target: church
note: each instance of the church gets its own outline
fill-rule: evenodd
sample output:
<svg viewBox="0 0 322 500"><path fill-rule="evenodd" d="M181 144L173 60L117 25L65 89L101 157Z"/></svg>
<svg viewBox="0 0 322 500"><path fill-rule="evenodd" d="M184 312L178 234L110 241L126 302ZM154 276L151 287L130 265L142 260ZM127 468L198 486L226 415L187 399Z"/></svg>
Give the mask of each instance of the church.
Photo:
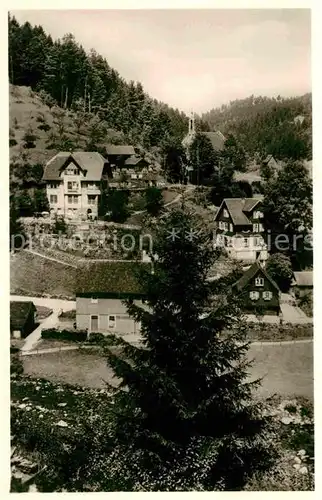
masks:
<svg viewBox="0 0 322 500"><path fill-rule="evenodd" d="M186 167L186 175L189 179L190 174L193 170L193 166L189 165L190 161L190 148L194 141L197 134L195 126L195 115L193 110L190 115L189 122L188 132L186 136L182 139L182 145L185 151L186 157L188 161L188 165ZM208 132L197 132L207 137L210 141L213 148L215 152L219 152L223 150L226 139L224 135L219 131L212 131Z"/></svg>

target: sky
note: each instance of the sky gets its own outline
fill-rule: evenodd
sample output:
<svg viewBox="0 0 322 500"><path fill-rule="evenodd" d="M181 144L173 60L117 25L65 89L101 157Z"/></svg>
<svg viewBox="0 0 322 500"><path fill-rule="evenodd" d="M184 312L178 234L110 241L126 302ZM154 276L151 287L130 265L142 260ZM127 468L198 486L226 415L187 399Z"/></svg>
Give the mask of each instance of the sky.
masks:
<svg viewBox="0 0 322 500"><path fill-rule="evenodd" d="M225 10L213 9L208 10L39 10L11 11L18 21L41 25L54 39L60 38L66 33L72 33L80 44L88 51L92 48L107 59L109 65L115 69L127 80L140 81L150 96L188 113L191 109L200 114L235 99L243 98L251 95L284 96L300 95L311 91L310 9L233 9Z"/></svg>

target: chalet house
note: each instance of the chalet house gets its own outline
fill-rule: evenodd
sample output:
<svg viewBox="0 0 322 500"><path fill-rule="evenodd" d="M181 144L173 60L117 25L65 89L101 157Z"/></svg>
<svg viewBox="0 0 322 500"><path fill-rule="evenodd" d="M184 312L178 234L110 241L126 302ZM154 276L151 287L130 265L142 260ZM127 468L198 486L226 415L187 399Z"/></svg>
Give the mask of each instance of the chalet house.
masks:
<svg viewBox="0 0 322 500"><path fill-rule="evenodd" d="M273 155L270 154L266 156L266 157L262 162L262 164L271 168L275 170L276 169L278 169L279 165L277 161L275 159Z"/></svg>
<svg viewBox="0 0 322 500"><path fill-rule="evenodd" d="M76 281L76 321L77 329L86 330L90 333L95 332L105 333L114 332L122 334L139 334L140 330L140 325L133 320L127 313L127 309L123 302L126 299L132 299L140 305L144 300L144 296L139 282L138 273L142 267L149 270L152 269L151 264L147 263L128 261L117 262L97 261L82 261L78 267Z"/></svg>
<svg viewBox="0 0 322 500"><path fill-rule="evenodd" d="M37 320L36 307L32 301L10 301L10 329L11 337L18 339L27 337L36 327L36 318Z"/></svg>
<svg viewBox="0 0 322 500"><path fill-rule="evenodd" d="M130 188L131 190L140 189L145 189L150 186L156 186L160 187L164 185L163 179L160 174L157 167L154 167L148 159L135 155L133 155L126 159L121 166L114 166L111 170L111 174L109 178L109 188Z"/></svg>
<svg viewBox="0 0 322 500"><path fill-rule="evenodd" d="M108 162L100 153L94 152L58 152L46 165L44 170L43 179L46 183L46 187L47 197L49 202L51 214L56 214L68 218L74 219L97 216L98 208L98 202L104 177L108 175L109 166Z"/></svg>
<svg viewBox="0 0 322 500"><path fill-rule="evenodd" d="M252 265L233 286L233 287L240 295L245 313L252 313L256 310L262 310L265 315L278 315L280 311L280 291L278 286L270 276L266 272L264 268L257 262L252 264Z"/></svg>
<svg viewBox="0 0 322 500"><path fill-rule="evenodd" d="M106 146L106 156L112 168L115 167L120 167L124 166L124 164L130 157L135 156L135 150L133 146L129 145L113 145L111 144Z"/></svg>
<svg viewBox="0 0 322 500"><path fill-rule="evenodd" d="M226 198L223 201L214 219L215 224L214 239L215 246L224 247L230 257L246 263L252 263L256 261L265 262L268 257L268 252L266 244L263 237L264 231L263 219L264 215L261 209L261 200L252 198Z"/></svg>
<svg viewBox="0 0 322 500"><path fill-rule="evenodd" d="M294 272L294 278L292 282L292 288L294 292L297 297L302 297L308 294L313 292L313 271L301 271L299 272Z"/></svg>

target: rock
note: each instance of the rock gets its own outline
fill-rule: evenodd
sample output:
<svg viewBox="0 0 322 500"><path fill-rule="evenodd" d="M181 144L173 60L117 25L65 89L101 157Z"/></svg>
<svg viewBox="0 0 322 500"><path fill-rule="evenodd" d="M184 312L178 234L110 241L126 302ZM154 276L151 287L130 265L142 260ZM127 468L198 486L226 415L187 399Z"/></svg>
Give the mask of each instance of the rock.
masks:
<svg viewBox="0 0 322 500"><path fill-rule="evenodd" d="M56 424L57 426L64 427L68 427L68 425L65 421L61 420L57 423Z"/></svg>
<svg viewBox="0 0 322 500"><path fill-rule="evenodd" d="M286 425L289 425L292 421L293 419L289 417L283 417L281 420L282 423Z"/></svg>
<svg viewBox="0 0 322 500"><path fill-rule="evenodd" d="M64 407L68 404L66 403L58 403L58 406L60 407Z"/></svg>
<svg viewBox="0 0 322 500"><path fill-rule="evenodd" d="M294 458L294 462L300 464L301 462L301 458L297 456L297 457Z"/></svg>
<svg viewBox="0 0 322 500"><path fill-rule="evenodd" d="M306 466L304 466L299 469L299 473L303 474L307 474L308 472L308 470Z"/></svg>
<svg viewBox="0 0 322 500"><path fill-rule="evenodd" d="M300 464L296 463L293 465L293 469L294 468L297 470L301 469L300 468Z"/></svg>
<svg viewBox="0 0 322 500"><path fill-rule="evenodd" d="M302 449L298 451L297 455L301 456L305 456L306 455L306 451L303 449Z"/></svg>
<svg viewBox="0 0 322 500"><path fill-rule="evenodd" d="M27 407L27 405L23 403L19 405L18 404L18 408L23 409Z"/></svg>

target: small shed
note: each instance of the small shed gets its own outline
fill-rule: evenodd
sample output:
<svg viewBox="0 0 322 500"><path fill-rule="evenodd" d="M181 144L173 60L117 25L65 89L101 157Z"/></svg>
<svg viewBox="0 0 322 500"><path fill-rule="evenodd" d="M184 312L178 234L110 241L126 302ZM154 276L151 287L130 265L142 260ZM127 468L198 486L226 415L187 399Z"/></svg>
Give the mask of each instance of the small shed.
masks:
<svg viewBox="0 0 322 500"><path fill-rule="evenodd" d="M10 332L12 337L17 339L26 337L35 329L36 325L36 307L32 301L10 301Z"/></svg>
<svg viewBox="0 0 322 500"><path fill-rule="evenodd" d="M292 282L292 288L298 297L302 297L313 291L313 271L297 271L299 272L293 272L294 278Z"/></svg>

